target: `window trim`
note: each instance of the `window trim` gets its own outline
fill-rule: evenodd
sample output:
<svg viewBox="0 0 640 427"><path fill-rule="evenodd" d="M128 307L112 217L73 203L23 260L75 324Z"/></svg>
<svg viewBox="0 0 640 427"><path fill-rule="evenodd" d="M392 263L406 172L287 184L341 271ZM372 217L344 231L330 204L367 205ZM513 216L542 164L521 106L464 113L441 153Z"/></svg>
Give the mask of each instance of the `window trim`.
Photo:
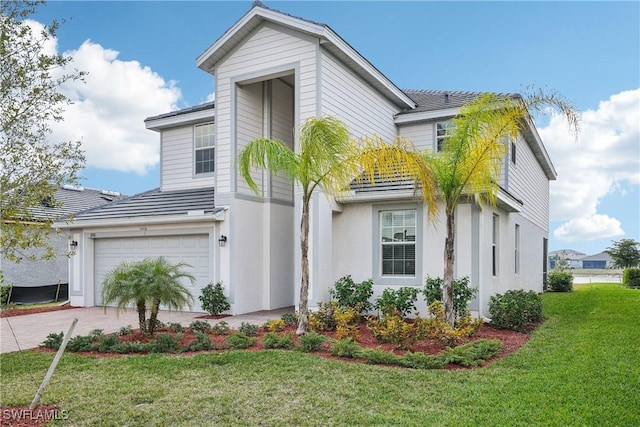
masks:
<svg viewBox="0 0 640 427"><path fill-rule="evenodd" d="M216 146L215 123L214 121L211 122L195 124L192 129L193 141L193 160L192 164L193 170L193 177L198 178L212 176L215 174L216 168L215 162ZM211 148L213 151L213 170L206 172L197 172L197 152L203 150L210 150ZM196 128L204 126L208 126L212 126L212 134L213 140L212 145L204 147L197 147L196 136Z"/></svg>
<svg viewBox="0 0 640 427"><path fill-rule="evenodd" d="M374 283L377 285L390 286L396 285L419 286L422 284L423 227L423 208L421 204L411 203L403 204L380 204L372 206L372 211L373 219L372 224L373 228L372 239L372 254L373 258L372 262ZM416 215L415 220L416 233L415 238L415 270L414 275L405 275L391 276L382 274L382 249L381 234L380 213L384 211L405 211L407 210L414 210Z"/></svg>
<svg viewBox="0 0 640 427"><path fill-rule="evenodd" d="M492 258L492 277L499 277L499 224L500 219L499 214L493 213L492 218L492 246L491 244L492 252L491 251Z"/></svg>
<svg viewBox="0 0 640 427"><path fill-rule="evenodd" d="M450 128L454 127L452 120L441 120L434 123L434 152L441 152L445 141L450 137L446 135ZM445 135L441 136L438 135L438 125L444 125ZM440 140L442 142L439 144Z"/></svg>

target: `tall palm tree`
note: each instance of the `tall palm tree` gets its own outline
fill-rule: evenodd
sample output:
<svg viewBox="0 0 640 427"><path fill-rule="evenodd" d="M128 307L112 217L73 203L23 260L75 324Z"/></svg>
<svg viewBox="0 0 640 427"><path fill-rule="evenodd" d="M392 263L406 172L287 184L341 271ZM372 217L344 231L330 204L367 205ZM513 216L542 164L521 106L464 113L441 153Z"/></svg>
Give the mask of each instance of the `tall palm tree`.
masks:
<svg viewBox="0 0 640 427"><path fill-rule="evenodd" d="M446 219L446 233L444 254L443 302L446 320L452 327L456 318L453 303L453 280L455 225L455 210L462 197L472 196L480 203L488 203L495 207L498 192L500 172L508 147L504 140L518 137L532 122L532 114L559 111L565 118L570 128L578 135L580 116L569 103L555 93L547 94L536 92L523 97L518 96L491 94L484 94L461 108L459 115L454 118L441 152L437 153L425 152L426 161L432 166L435 175L440 197L444 199Z"/></svg>
<svg viewBox="0 0 640 427"><path fill-rule="evenodd" d="M420 154L416 151L408 140L399 138L387 144L378 137L364 138L360 140L351 139L347 126L337 118L327 116L320 118L312 117L302 124L299 134L299 149L296 153L280 141L266 138L255 138L239 153L239 171L252 190L258 194L259 189L252 177L251 168L255 167L268 170L273 173L283 173L298 183L302 191L302 210L300 230L301 268L301 277L297 334L305 334L308 330L308 309L309 263L308 259L310 206L311 196L316 189L320 189L328 195L347 190L353 180L366 179L372 182L376 180L391 180L399 177L409 177L421 185L422 196L427 203L429 213L435 213L434 188L432 173Z"/></svg>
<svg viewBox="0 0 640 427"><path fill-rule="evenodd" d="M194 283L196 279L193 275L183 270L191 265L182 262L175 264L170 263L163 257L153 259L149 258L139 262L132 263L124 261L119 264L105 276L102 285L102 296L104 307L115 302L118 314L132 304L135 304L138 315L140 331L149 335L153 334L156 326L158 313L160 305L164 305L170 309L181 309L187 306L191 307L193 303L193 297L190 292L181 282L185 278ZM147 306L150 308L149 322L146 321Z"/></svg>

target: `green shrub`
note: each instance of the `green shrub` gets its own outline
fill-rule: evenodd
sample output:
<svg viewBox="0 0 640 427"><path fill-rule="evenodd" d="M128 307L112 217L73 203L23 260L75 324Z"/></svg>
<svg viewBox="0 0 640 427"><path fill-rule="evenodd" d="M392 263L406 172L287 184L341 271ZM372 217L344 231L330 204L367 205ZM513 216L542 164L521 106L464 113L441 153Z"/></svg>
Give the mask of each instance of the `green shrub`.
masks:
<svg viewBox="0 0 640 427"><path fill-rule="evenodd" d="M202 304L202 308L212 315L218 315L230 309L231 307L224 294L224 289L221 282L219 282L214 285L210 283L202 289L200 297L198 297Z"/></svg>
<svg viewBox="0 0 640 427"><path fill-rule="evenodd" d="M510 290L503 295L497 294L490 297L489 308L491 319L491 324L497 328L521 331L531 324L542 320L542 298L533 291L515 290Z"/></svg>
<svg viewBox="0 0 640 427"><path fill-rule="evenodd" d="M548 273L547 284L548 290L554 292L568 292L572 291L573 287L573 276L571 272L566 270L553 270Z"/></svg>
<svg viewBox="0 0 640 427"><path fill-rule="evenodd" d="M106 336L102 335L99 339L99 343L97 349L101 352L112 352L114 347L121 342L117 334L111 334Z"/></svg>
<svg viewBox="0 0 640 427"><path fill-rule="evenodd" d="M253 337L258 335L259 330L259 326L257 325L246 322L242 322L238 330L241 333L249 337Z"/></svg>
<svg viewBox="0 0 640 427"><path fill-rule="evenodd" d="M338 305L342 307L355 307L359 306L361 313L371 310L372 306L369 300L373 294L373 280L370 279L359 283L354 282L350 275L347 275L338 280L334 285L334 287L329 291L332 298L336 300Z"/></svg>
<svg viewBox="0 0 640 427"><path fill-rule="evenodd" d="M75 352L90 351L94 349L93 341L93 337L89 335L85 336L77 336L73 337L68 341L67 345L67 349L70 351Z"/></svg>
<svg viewBox="0 0 640 427"><path fill-rule="evenodd" d="M631 288L640 288L640 268L634 267L630 267L623 270L623 274L622 279L624 285Z"/></svg>
<svg viewBox="0 0 640 427"><path fill-rule="evenodd" d="M252 347L256 343L257 339L256 337L250 337L241 332L234 334L230 335L225 338L225 342L233 349L244 349Z"/></svg>
<svg viewBox="0 0 640 427"><path fill-rule="evenodd" d="M207 333L201 332L197 330L192 331L196 337L196 341L192 342L186 349L190 351L195 351L210 350L214 347L211 340Z"/></svg>
<svg viewBox="0 0 640 427"><path fill-rule="evenodd" d="M4 280L3 278L2 271L0 271L0 306L8 305L11 294L12 286L11 284L4 284Z"/></svg>
<svg viewBox="0 0 640 427"><path fill-rule="evenodd" d="M298 341L300 345L301 350L305 352L319 351L323 349L322 345L327 339L327 337L312 331L298 337Z"/></svg>
<svg viewBox="0 0 640 427"><path fill-rule="evenodd" d="M57 334L56 333L52 333L48 334L46 338L41 345L47 348L55 349L59 349L61 345L63 340L64 334L65 333L61 332Z"/></svg>
<svg viewBox="0 0 640 427"><path fill-rule="evenodd" d="M230 327L228 323L224 321L220 321L212 326L212 330L215 334L220 335L226 335L230 332Z"/></svg>
<svg viewBox="0 0 640 427"><path fill-rule="evenodd" d="M165 333L158 333L155 340L150 342L150 346L151 352L156 353L169 353L174 352L178 349L179 343L182 339L182 334L178 334L175 336L171 334Z"/></svg>
<svg viewBox="0 0 640 427"><path fill-rule="evenodd" d="M364 358L368 364L373 364L400 365L400 357L391 351L384 351L379 347L375 349L361 349L360 356Z"/></svg>
<svg viewBox="0 0 640 427"><path fill-rule="evenodd" d="M174 332L177 333L182 333L183 331L183 327L180 323L174 322L169 322L168 325L169 329Z"/></svg>
<svg viewBox="0 0 640 427"><path fill-rule="evenodd" d="M148 351L151 347L151 343L144 343L135 341L137 342L121 342L117 344L112 347L112 352L121 354L132 353L143 353Z"/></svg>
<svg viewBox="0 0 640 427"><path fill-rule="evenodd" d="M338 307L338 303L334 301L330 301L325 303L321 302L318 303L318 310L310 315L310 329L320 331L336 331L336 325L335 312Z"/></svg>
<svg viewBox="0 0 640 427"><path fill-rule="evenodd" d="M336 356L350 358L356 358L361 356L362 349L358 343L351 338L343 338L345 339L336 340L332 343L330 351L331 355Z"/></svg>
<svg viewBox="0 0 640 427"><path fill-rule="evenodd" d="M90 331L88 335L89 336L94 340L98 340L103 337L104 337L104 333L103 329L94 329Z"/></svg>
<svg viewBox="0 0 640 427"><path fill-rule="evenodd" d="M128 335L133 333L133 329L131 325L127 325L120 328L118 332L118 335L123 336Z"/></svg>
<svg viewBox="0 0 640 427"><path fill-rule="evenodd" d="M297 325L298 319L296 313L284 313L281 317L286 326L293 326Z"/></svg>
<svg viewBox="0 0 640 427"><path fill-rule="evenodd" d="M456 319L463 318L468 312L468 304L478 292L478 288L471 288L469 284L469 277L464 277L453 281L453 305ZM427 277L425 286L423 290L426 304L429 305L436 301L442 302L443 286L444 282L442 278L433 278Z"/></svg>
<svg viewBox="0 0 640 427"><path fill-rule="evenodd" d="M445 364L451 363L467 367L472 366L478 366L484 361L489 359L498 353L502 346L502 343L498 340L481 339L476 341L470 342L453 348L449 348L438 355L438 358Z"/></svg>
<svg viewBox="0 0 640 427"><path fill-rule="evenodd" d="M416 302L419 289L412 287L401 287L396 290L389 288L384 289L382 295L377 298L374 307L379 310L380 310L383 316L388 316L397 314L404 318L412 311L416 311Z"/></svg>
<svg viewBox="0 0 640 427"><path fill-rule="evenodd" d="M439 369L444 366L444 362L441 360L432 356L426 355L425 353L419 352L414 353L407 351L399 360L400 365L408 368L419 369Z"/></svg>
<svg viewBox="0 0 640 427"><path fill-rule="evenodd" d="M210 331L212 327L208 322L200 320L195 320L190 323L189 327L193 332L197 331L205 333L211 332Z"/></svg>
<svg viewBox="0 0 640 427"><path fill-rule="evenodd" d="M268 349L275 349L277 348L290 349L294 347L293 333L291 332L280 335L274 332L269 332L264 335L263 340L263 348Z"/></svg>

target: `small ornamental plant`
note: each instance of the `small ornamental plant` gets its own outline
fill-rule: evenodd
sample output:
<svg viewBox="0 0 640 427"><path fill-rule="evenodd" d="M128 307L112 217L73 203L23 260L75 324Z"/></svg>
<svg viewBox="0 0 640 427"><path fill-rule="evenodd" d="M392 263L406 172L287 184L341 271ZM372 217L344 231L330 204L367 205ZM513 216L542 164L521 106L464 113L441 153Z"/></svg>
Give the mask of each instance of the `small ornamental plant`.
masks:
<svg viewBox="0 0 640 427"><path fill-rule="evenodd" d="M203 309L213 316L220 315L225 311L230 310L231 307L224 294L224 289L221 282L219 282L214 285L210 283L202 289L200 297L198 297L202 304Z"/></svg>

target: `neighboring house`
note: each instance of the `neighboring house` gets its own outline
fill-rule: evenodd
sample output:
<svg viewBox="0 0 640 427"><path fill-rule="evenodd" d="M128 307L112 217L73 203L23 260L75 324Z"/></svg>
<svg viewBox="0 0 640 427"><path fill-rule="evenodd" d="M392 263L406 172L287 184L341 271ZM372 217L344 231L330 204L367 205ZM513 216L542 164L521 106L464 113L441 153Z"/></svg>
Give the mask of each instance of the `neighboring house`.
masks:
<svg viewBox="0 0 640 427"><path fill-rule="evenodd" d="M57 233L52 230L48 236L48 242L54 250L55 257L48 260L38 259L44 250L38 248L34 248L27 251L26 256L34 255L36 259L23 259L19 262L14 262L4 259L0 255L0 269L3 273L5 284L13 285L11 301L21 303L44 302L56 299L64 300L68 298L67 288L69 277L69 254L74 248L66 233ZM35 220L58 221L62 222L70 219L76 214L81 211L108 203L123 198L118 192L92 189L68 185L56 189L55 200L42 200L40 205L31 209Z"/></svg>
<svg viewBox="0 0 640 427"><path fill-rule="evenodd" d="M197 66L214 77L216 101L145 119L146 128L159 133L161 157L160 188L81 213L72 224L57 223L79 244L70 273L70 299L74 306L100 305L101 282L105 274L121 261L161 255L191 264L198 281L191 289L196 299L194 310L201 311L197 297L208 282L222 282L235 315L297 304L300 279L299 252L300 194L290 179L256 170L255 179L262 191L256 196L239 175L236 158L249 141L260 135L279 139L294 148L298 142L295 127L308 118L332 114L346 123L354 137L376 134L389 141L398 135L410 138L418 148L436 150L442 143L443 129L464 103L473 100L477 93L400 89L329 27L275 11L257 3L196 59ZM329 299L329 290L341 276L350 275L357 281L373 278L376 296L387 286L423 286L427 276L443 276L445 228L443 208L434 224L427 221L422 204L413 197L413 189L400 186L363 187L334 199L317 193L312 200L310 245L310 307ZM471 308L486 315L490 296L516 287L541 292L547 269L547 249L549 214L549 183L557 175L536 129L532 125L511 145L505 158L497 207L479 206L470 198L458 207L455 276L467 276L480 291Z"/></svg>
<svg viewBox="0 0 640 427"><path fill-rule="evenodd" d="M606 252L602 252L597 254L589 256L586 256L580 259L581 264L581 268L586 269L602 269L611 268L612 264L612 259L610 255Z"/></svg>
<svg viewBox="0 0 640 427"><path fill-rule="evenodd" d="M577 269L582 268L582 264L581 259L587 255L584 253L569 249L563 249L561 250L553 251L549 253L549 268L554 269L558 263L564 264L564 268Z"/></svg>

